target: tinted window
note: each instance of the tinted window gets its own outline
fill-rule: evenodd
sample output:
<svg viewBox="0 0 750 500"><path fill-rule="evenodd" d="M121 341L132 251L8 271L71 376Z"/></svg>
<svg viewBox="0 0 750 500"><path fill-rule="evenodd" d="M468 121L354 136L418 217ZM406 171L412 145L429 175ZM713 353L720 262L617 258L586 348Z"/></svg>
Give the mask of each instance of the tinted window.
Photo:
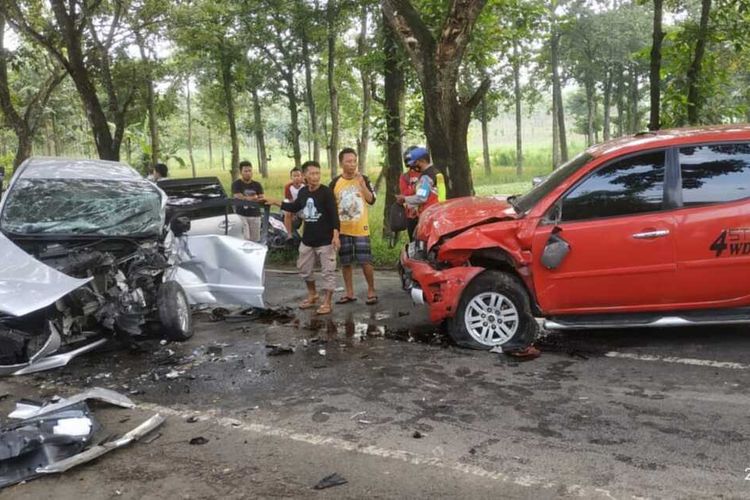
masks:
<svg viewBox="0 0 750 500"><path fill-rule="evenodd" d="M724 144L720 145L697 146L680 149L680 157L683 195L683 202L685 206L733 201L750 196L750 144Z"/></svg>
<svg viewBox="0 0 750 500"><path fill-rule="evenodd" d="M564 198L562 210L562 220L567 221L626 215L661 210L663 200L663 188L665 169L665 153L662 151L628 158L609 164L597 170L576 187Z"/></svg>
<svg viewBox="0 0 750 500"><path fill-rule="evenodd" d="M588 163L593 158L585 152L578 155L565 164L555 170L529 192L517 198L515 202L515 206L518 213L524 213L531 209L541 200L577 171Z"/></svg>

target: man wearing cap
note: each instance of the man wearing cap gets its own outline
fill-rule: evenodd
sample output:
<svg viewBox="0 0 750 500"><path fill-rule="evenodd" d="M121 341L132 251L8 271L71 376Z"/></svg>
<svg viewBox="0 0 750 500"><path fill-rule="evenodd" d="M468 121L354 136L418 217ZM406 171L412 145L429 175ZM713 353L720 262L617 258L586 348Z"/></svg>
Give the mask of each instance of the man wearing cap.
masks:
<svg viewBox="0 0 750 500"><path fill-rule="evenodd" d="M421 174L417 185L415 194L409 196L397 195L396 200L400 203L405 203L408 207L412 207L416 208L419 214L423 213L426 208L434 204L445 200L445 192L443 176L437 168L431 164L428 150L423 147L416 147L407 153L406 157L408 166L417 169Z"/></svg>

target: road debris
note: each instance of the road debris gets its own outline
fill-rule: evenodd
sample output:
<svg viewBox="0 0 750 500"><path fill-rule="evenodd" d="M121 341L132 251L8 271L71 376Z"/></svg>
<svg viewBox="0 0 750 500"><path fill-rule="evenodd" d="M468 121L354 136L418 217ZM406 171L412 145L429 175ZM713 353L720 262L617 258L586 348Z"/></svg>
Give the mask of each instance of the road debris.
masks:
<svg viewBox="0 0 750 500"><path fill-rule="evenodd" d="M418 431L414 431L414 432L412 435L413 438L416 439L420 439L425 436L420 432Z"/></svg>
<svg viewBox="0 0 750 500"><path fill-rule="evenodd" d="M209 441L208 439L202 436L198 436L191 439L190 438L189 444L192 445L203 445L208 443Z"/></svg>
<svg viewBox="0 0 750 500"><path fill-rule="evenodd" d="M342 485L349 482L342 476L337 473L333 473L325 477L318 482L313 488L314 489L319 490Z"/></svg>
<svg viewBox="0 0 750 500"><path fill-rule="evenodd" d="M127 445L145 436L162 424L165 419L156 414L134 429L119 438L106 440L100 444L91 446L96 436L102 429L87 405L86 400L97 400L127 408L134 408L134 403L124 396L108 389L94 388L86 392L45 404L26 400L19 401L9 417L20 420L0 429L0 488L35 478L45 474L60 473L78 465L88 462L110 451Z"/></svg>

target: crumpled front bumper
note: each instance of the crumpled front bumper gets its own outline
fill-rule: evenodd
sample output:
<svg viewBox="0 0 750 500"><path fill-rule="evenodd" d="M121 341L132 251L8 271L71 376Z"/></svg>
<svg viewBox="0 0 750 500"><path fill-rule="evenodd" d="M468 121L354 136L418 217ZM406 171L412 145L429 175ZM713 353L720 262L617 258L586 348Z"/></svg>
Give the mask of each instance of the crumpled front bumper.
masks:
<svg viewBox="0 0 750 500"><path fill-rule="evenodd" d="M402 251L399 264L399 270L403 289L409 293L416 304L425 304L428 308L430 320L439 323L455 315L463 291L467 284L485 269L478 267L463 266L443 269L436 269L431 263L422 259L419 252L414 252L414 246L410 247L406 246Z"/></svg>

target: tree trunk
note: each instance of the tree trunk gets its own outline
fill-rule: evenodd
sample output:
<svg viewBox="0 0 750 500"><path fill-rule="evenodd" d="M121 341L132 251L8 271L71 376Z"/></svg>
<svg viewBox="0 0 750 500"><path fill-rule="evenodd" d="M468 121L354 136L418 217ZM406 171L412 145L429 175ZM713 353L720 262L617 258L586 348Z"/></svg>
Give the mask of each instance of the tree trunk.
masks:
<svg viewBox="0 0 750 500"><path fill-rule="evenodd" d="M208 143L209 165L209 169L213 169L213 151L212 136L211 127L209 126L207 127L208 139Z"/></svg>
<svg viewBox="0 0 750 500"><path fill-rule="evenodd" d="M371 105L371 76L366 64L362 63L360 70L362 89L362 113L360 131L360 135L357 146L358 151L359 171L364 174L366 170L369 142ZM363 3L361 13L361 28L357 44L358 50L358 55L360 59L365 58L367 47L367 29L368 13L367 6Z"/></svg>
<svg viewBox="0 0 750 500"><path fill-rule="evenodd" d="M461 62L466 51L475 22L484 7L486 0L452 0L437 40L408 0L384 0L382 4L386 19L393 29L416 71L421 86L425 115L425 133L432 155L433 163L446 174L446 186L449 197L473 195L473 185L467 147L467 135L471 114L489 88L490 81L485 79L473 95L459 98L457 91Z"/></svg>
<svg viewBox="0 0 750 500"><path fill-rule="evenodd" d="M604 100L603 104L604 108L603 129L603 137L604 141L608 141L611 136L611 97L613 82L612 69L607 70L606 79L604 87Z"/></svg>
<svg viewBox="0 0 750 500"><path fill-rule="evenodd" d="M586 130L587 140L587 145L590 146L594 144L594 82L588 77L586 77L584 84L586 96L587 118L587 126Z"/></svg>
<svg viewBox="0 0 750 500"><path fill-rule="evenodd" d="M293 150L293 155L295 167L301 167L301 160L300 137L301 133L299 127L299 112L295 86L293 70L288 68L284 75L286 83L288 103L290 114L290 139Z"/></svg>
<svg viewBox="0 0 750 500"><path fill-rule="evenodd" d="M624 100L625 82L624 73L620 67L617 86L616 99L616 104L618 116L617 123L617 134L619 138L624 135L626 129L625 124L625 109Z"/></svg>
<svg viewBox="0 0 750 500"><path fill-rule="evenodd" d="M320 162L320 146L318 133L317 112L313 94L312 73L312 66L309 51L309 42L306 30L306 24L302 22L302 53L305 71L306 90L305 95L307 109L309 114L313 144L313 158L315 162Z"/></svg>
<svg viewBox="0 0 750 500"><path fill-rule="evenodd" d="M695 125L699 123L700 119L700 113L702 106L701 97L699 92L698 83L701 76L701 68L706 46L708 34L708 25L711 6L711 0L702 0L702 4L699 30L697 36L695 51L693 59L687 72L687 117L689 125Z"/></svg>
<svg viewBox="0 0 750 500"><path fill-rule="evenodd" d="M562 90L559 72L559 46L560 36L555 26L551 39L551 59L552 73L553 99L555 102L556 119L560 152L560 162L564 163L568 161L568 153L566 133L564 118L564 110L562 96Z"/></svg>
<svg viewBox="0 0 750 500"><path fill-rule="evenodd" d="M521 102L522 98L520 80L520 62L518 59L518 42L514 40L513 49L513 67L514 89L515 113L516 139L516 173L517 177L523 176L523 155L522 132L522 127Z"/></svg>
<svg viewBox="0 0 750 500"><path fill-rule="evenodd" d="M191 99L190 88L190 77L187 81L186 96L187 120L187 143L189 158L191 166L193 179L196 177L196 169L193 151L192 128Z"/></svg>
<svg viewBox="0 0 750 500"><path fill-rule="evenodd" d="M656 130L660 129L660 74L662 55L661 50L664 34L662 28L663 0L653 0L654 10L652 41L652 46L650 56L650 117L648 126L649 130Z"/></svg>
<svg viewBox="0 0 750 500"><path fill-rule="evenodd" d="M0 105L6 122L13 130L17 139L17 148L13 163L14 169L20 165L25 159L31 156L32 146L32 134L27 122L19 115L13 104L8 78L7 59L8 55L5 49L4 43L5 27L5 16L0 11Z"/></svg>
<svg viewBox="0 0 750 500"><path fill-rule="evenodd" d="M156 113L155 95L151 69L149 60L146 53L145 41L136 29L135 36L142 60L146 67L145 77L146 83L146 105L149 123L149 131L151 147L151 164L154 165L159 162L159 144L158 127ZM193 169L193 175L195 178L195 173Z"/></svg>
<svg viewBox="0 0 750 500"><path fill-rule="evenodd" d="M264 133L264 129L262 121L261 109L261 105L257 90L258 89L252 89L254 119L254 130L258 154L259 160L259 169L263 178L268 178L268 169Z"/></svg>
<svg viewBox="0 0 750 500"><path fill-rule="evenodd" d="M220 57L221 71L227 118L230 133L231 147L231 161L230 170L232 179L237 179L239 171L239 142L236 124L234 96L232 87L234 83L233 77L231 71L231 63L227 60L222 48Z"/></svg>
<svg viewBox="0 0 750 500"><path fill-rule="evenodd" d="M335 30L336 4L335 0L329 0L327 11L327 28L328 58L327 71L330 105L331 127L329 150L331 170L331 178L337 176L337 157L339 146L338 142L339 136L339 114L338 93L335 80L335 56L336 34Z"/></svg>
<svg viewBox="0 0 750 500"><path fill-rule="evenodd" d="M638 75L635 67L631 65L631 78L632 78L630 86L630 115L631 119L630 126L630 131L634 134L638 132L640 128L638 112L638 105L640 98L638 86Z"/></svg>
<svg viewBox="0 0 750 500"><path fill-rule="evenodd" d="M482 100L480 105L481 107L480 117L482 137L483 152L484 172L486 176L491 176L491 164L488 140L488 117L486 95Z"/></svg>
<svg viewBox="0 0 750 500"><path fill-rule="evenodd" d="M560 152L559 143L560 137L557 112L557 101L553 93L551 112L552 114L552 164L553 170L560 166Z"/></svg>
<svg viewBox="0 0 750 500"><path fill-rule="evenodd" d="M389 226L389 209L394 201L399 189L399 179L403 170L402 147L402 123L401 118L403 101L405 90L405 82L396 40L390 25L383 18L384 42L384 100L386 131L386 195L384 207L384 213L383 232L384 236L392 233Z"/></svg>

